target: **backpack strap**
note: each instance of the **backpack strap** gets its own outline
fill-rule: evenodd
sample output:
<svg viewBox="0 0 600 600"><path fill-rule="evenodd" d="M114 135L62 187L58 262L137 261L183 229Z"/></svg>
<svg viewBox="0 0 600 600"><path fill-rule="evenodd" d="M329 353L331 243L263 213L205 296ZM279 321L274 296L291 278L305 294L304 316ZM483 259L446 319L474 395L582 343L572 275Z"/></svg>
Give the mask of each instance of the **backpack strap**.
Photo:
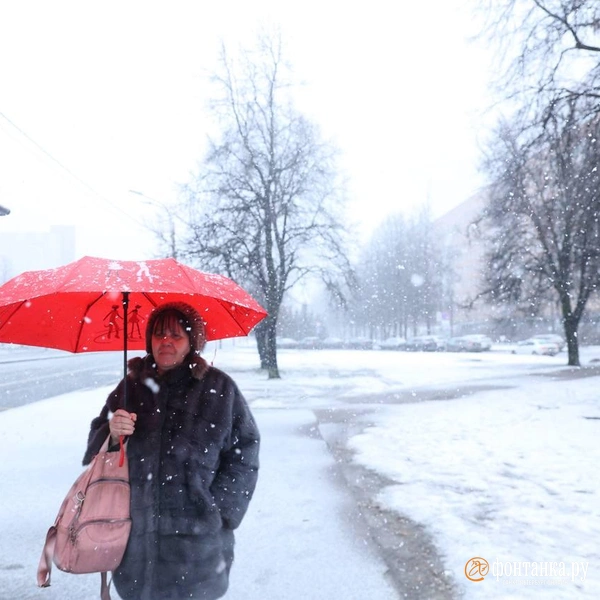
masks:
<svg viewBox="0 0 600 600"><path fill-rule="evenodd" d="M110 591L110 583L112 583L112 577L110 582L107 581L107 572L100 572L101 580L101 597L100 595L101 600L111 600Z"/></svg>
<svg viewBox="0 0 600 600"><path fill-rule="evenodd" d="M49 528L37 571L37 585L40 587L49 587L51 582L52 559L55 547L57 531L55 525Z"/></svg>

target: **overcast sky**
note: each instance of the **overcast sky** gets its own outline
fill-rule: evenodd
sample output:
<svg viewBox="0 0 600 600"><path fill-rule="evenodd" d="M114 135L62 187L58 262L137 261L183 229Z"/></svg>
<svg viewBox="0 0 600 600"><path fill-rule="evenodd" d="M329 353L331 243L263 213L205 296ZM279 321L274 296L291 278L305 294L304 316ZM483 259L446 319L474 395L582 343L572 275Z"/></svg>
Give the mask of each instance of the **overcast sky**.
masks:
<svg viewBox="0 0 600 600"><path fill-rule="evenodd" d="M488 90L489 61L485 49L467 41L477 28L460 0L438 0L411 6L380 0L352 5L340 1L308 0L291 7L277 0L202 2L198 0L101 2L24 0L12 3L0 0L0 202L13 212L0 220L0 231L46 230L52 223L77 225L77 253L135 259L149 257L152 239L141 228L147 208L132 189L163 202L172 201L201 158L208 124L204 108L208 92L207 76L214 68L221 39L233 51L239 43L252 44L257 27L279 25L288 57L304 86L299 104L342 151L341 166L350 179L351 218L360 220L363 234L367 235L385 213L421 205L429 198L435 214L441 214L469 197L484 182L477 171L478 148L487 118L482 114L491 102Z"/></svg>

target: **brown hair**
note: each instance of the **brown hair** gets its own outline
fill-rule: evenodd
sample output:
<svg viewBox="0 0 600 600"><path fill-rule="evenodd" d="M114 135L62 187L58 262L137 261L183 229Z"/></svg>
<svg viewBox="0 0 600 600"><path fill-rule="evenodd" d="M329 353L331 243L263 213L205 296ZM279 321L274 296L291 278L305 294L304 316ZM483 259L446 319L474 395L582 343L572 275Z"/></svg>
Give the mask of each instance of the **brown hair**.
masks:
<svg viewBox="0 0 600 600"><path fill-rule="evenodd" d="M179 322L189 338L192 353L200 353L204 348L206 342L205 325L198 312L191 306L182 302L166 303L158 307L152 312L149 318L146 329L146 350L149 355L152 351L152 336L154 332L172 328L174 323Z"/></svg>

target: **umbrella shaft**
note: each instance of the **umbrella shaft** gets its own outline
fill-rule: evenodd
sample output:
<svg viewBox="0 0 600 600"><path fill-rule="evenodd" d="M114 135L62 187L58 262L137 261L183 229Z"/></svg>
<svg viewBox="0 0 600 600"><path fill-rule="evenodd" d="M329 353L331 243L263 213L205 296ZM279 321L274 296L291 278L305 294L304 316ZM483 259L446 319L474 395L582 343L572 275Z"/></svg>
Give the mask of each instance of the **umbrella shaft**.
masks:
<svg viewBox="0 0 600 600"><path fill-rule="evenodd" d="M127 349L128 327L128 316L129 296L129 292L122 292L123 313L124 317L123 324L124 322L123 343L124 348L123 361L124 376L123 380L124 404L123 408L127 410L128 399L127 396Z"/></svg>

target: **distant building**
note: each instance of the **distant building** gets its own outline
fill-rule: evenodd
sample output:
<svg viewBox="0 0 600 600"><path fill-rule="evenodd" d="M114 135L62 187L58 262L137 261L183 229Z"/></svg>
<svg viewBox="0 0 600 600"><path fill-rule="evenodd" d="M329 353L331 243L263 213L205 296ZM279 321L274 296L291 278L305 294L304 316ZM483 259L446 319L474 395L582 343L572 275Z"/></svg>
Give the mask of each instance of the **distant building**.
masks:
<svg viewBox="0 0 600 600"><path fill-rule="evenodd" d="M63 265L75 260L75 226L54 226L45 232L0 232L0 284L25 271L53 268Z"/></svg>
<svg viewBox="0 0 600 600"><path fill-rule="evenodd" d="M442 295L444 306L441 317L441 321L443 332L452 335L460 335L474 332L485 333L492 328L491 320L494 316L493 308L481 301L475 301L484 288L485 249L482 237L480 218L484 210L487 199L486 192L482 190L433 222L437 237L441 244L445 269L444 289Z"/></svg>
<svg viewBox="0 0 600 600"><path fill-rule="evenodd" d="M493 306L477 296L485 289L484 280L486 266L484 237L480 220L487 201L486 192L482 190L435 221L434 226L443 248L443 258L447 265L442 297L445 308L442 314L441 328L445 334L462 335L469 333L486 333L494 338L523 339L537 333L557 332L562 334L561 314L557 300L548 302L547 306L536 316L524 316L509 306ZM600 300L593 296L588 302L580 327L580 339L600 344Z"/></svg>

